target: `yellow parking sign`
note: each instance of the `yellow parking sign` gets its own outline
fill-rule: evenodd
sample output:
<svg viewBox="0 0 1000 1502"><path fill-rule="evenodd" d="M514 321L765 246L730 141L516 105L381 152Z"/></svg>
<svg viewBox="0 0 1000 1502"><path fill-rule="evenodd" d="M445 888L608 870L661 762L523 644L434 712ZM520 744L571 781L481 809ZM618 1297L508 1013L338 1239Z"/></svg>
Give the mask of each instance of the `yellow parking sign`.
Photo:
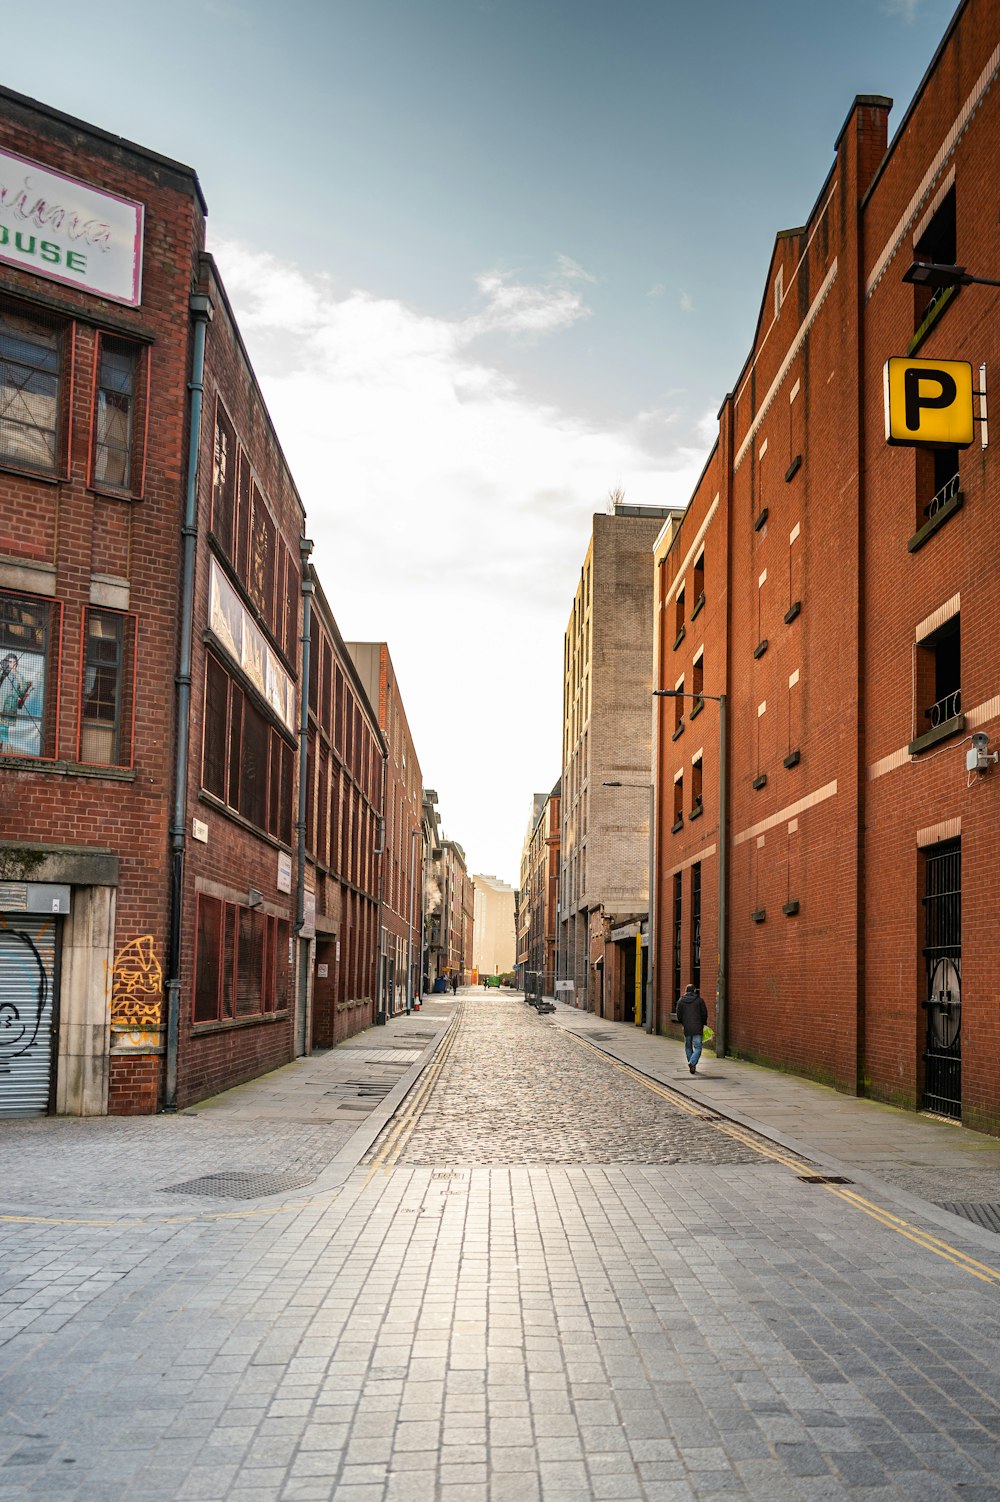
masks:
<svg viewBox="0 0 1000 1502"><path fill-rule="evenodd" d="M973 391L972 368L969 362L889 357L884 368L886 443L898 445L965 448L973 443Z"/></svg>

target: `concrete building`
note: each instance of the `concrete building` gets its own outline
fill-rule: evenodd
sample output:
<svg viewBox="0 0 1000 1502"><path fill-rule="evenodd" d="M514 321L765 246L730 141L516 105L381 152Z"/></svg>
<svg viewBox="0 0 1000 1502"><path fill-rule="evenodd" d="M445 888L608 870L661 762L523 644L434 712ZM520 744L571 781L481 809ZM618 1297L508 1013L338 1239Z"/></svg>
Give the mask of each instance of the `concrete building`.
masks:
<svg viewBox="0 0 1000 1502"><path fill-rule="evenodd" d="M509 974L515 969L515 890L494 876L474 875L474 905L473 966L479 977Z"/></svg>
<svg viewBox="0 0 1000 1502"><path fill-rule="evenodd" d="M1000 732L999 660L993 623L1000 600L1000 547L993 524L1000 497L979 395L998 340L998 292L953 275L941 290L903 278L915 260L995 277L1000 251L995 205L981 190L1000 164L1000 52L995 5L969 0L960 7L893 139L888 136L889 99L856 98L837 140L835 160L803 225L776 236L753 345L720 414L719 440L678 531L658 544L657 682L704 698L657 701L657 1025L665 1027L677 988L699 972L704 994L720 989L728 1003L715 1025L733 1051L866 1093L1000 1131L1000 1044L991 1001L1000 986L1000 920L994 899L1000 846L1000 781L990 755ZM969 362L968 433L919 443L906 432L888 441L884 374L889 358ZM728 695L726 819L720 820L719 707L709 695ZM725 852L724 922L718 923L719 856Z"/></svg>
<svg viewBox="0 0 1000 1502"><path fill-rule="evenodd" d="M347 645L369 699L376 708L387 751L380 951L380 1006L390 1015L407 1009L421 992L420 946L422 875L424 852L422 820L422 776L387 643L351 643Z"/></svg>
<svg viewBox="0 0 1000 1502"><path fill-rule="evenodd" d="M653 615L651 552L656 536L672 511L662 507L636 507L614 500L607 515L594 515L592 532L564 639L559 952L559 975L572 981L577 1004L611 1016L613 990L605 982L603 954L592 958L591 915L598 914L603 932L646 919L648 903L652 661L649 648Z"/></svg>

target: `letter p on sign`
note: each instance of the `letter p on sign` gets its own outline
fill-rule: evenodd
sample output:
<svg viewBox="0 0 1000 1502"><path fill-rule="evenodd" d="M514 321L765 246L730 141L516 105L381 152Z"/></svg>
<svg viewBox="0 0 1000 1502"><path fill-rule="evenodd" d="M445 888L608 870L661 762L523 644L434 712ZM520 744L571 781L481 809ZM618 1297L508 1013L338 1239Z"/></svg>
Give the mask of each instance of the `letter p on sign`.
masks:
<svg viewBox="0 0 1000 1502"><path fill-rule="evenodd" d="M972 367L968 362L927 360L891 357L884 366L884 389L886 442L895 445L966 448L973 443L973 396Z"/></svg>

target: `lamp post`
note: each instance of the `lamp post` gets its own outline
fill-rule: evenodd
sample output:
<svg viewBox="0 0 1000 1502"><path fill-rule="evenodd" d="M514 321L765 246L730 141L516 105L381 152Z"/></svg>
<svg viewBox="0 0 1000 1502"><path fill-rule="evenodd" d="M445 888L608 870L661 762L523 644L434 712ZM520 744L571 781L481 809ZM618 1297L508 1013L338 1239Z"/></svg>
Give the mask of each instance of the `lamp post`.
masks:
<svg viewBox="0 0 1000 1502"><path fill-rule="evenodd" d="M689 694L677 689L654 689L653 696L697 700L709 700L719 704L719 880L717 946L716 1017L716 1056L724 1059L727 1049L727 862L727 702L725 695Z"/></svg>
<svg viewBox="0 0 1000 1502"><path fill-rule="evenodd" d="M655 839L654 823L655 801L655 783L625 783L618 780L605 780L601 786L619 788L631 788L648 791L649 797L648 904L648 956L645 995L645 1031L651 1034L654 1030L654 1019L653 1015L655 946L654 941L654 861ZM641 937L640 933L636 955L637 975L636 990L641 984ZM637 1004L635 1019L636 1026L643 1025L641 1009Z"/></svg>
<svg viewBox="0 0 1000 1502"><path fill-rule="evenodd" d="M915 260L904 274L902 280L911 284L927 286L936 290L942 290L950 287L974 284L999 287L1000 280L977 276L968 272L964 267L956 265Z"/></svg>

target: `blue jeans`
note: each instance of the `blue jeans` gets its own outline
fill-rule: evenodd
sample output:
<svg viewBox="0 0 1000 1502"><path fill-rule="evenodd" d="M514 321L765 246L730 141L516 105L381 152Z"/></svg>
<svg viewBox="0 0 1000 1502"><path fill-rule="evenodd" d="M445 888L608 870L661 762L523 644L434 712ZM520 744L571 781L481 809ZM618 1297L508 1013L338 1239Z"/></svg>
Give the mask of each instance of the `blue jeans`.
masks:
<svg viewBox="0 0 1000 1502"><path fill-rule="evenodd" d="M691 1035L685 1034L684 1041L686 1054L688 1063L697 1066L701 1056L702 1050L702 1033Z"/></svg>

